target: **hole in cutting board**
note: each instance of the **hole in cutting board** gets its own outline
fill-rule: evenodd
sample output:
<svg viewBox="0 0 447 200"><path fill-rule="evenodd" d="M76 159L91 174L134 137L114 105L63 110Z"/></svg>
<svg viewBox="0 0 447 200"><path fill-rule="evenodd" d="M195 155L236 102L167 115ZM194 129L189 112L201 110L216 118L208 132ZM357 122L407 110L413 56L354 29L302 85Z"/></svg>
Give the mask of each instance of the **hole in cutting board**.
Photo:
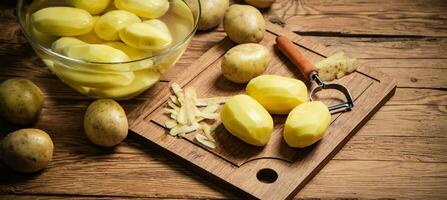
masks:
<svg viewBox="0 0 447 200"><path fill-rule="evenodd" d="M259 170L256 176L259 181L266 183L272 183L276 181L278 177L278 176L277 172L272 169L268 168L264 168L264 169Z"/></svg>

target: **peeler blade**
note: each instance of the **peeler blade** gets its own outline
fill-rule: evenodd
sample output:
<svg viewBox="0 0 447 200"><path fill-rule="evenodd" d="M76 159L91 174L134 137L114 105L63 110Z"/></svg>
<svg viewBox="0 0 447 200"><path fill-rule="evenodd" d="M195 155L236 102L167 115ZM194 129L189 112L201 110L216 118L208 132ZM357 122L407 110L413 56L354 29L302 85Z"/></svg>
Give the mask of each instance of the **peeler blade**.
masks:
<svg viewBox="0 0 447 200"><path fill-rule="evenodd" d="M348 89L344 86L339 84L334 83L328 84L325 83L319 78L318 73L315 72L311 74L311 79L315 81L316 82L318 86L314 88L311 92L310 99L312 101L314 100L313 96L318 92L324 89L330 89L339 91L344 94L345 98L346 98L346 102L328 106L329 110L332 114L349 111L354 107L353 99L351 94Z"/></svg>

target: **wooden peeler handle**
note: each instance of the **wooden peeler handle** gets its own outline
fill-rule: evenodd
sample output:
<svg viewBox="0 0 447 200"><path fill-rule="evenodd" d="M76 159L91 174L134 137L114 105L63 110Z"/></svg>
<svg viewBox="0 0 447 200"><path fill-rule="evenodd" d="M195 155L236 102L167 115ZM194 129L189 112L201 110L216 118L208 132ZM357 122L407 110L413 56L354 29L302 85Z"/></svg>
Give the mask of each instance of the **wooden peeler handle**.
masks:
<svg viewBox="0 0 447 200"><path fill-rule="evenodd" d="M287 37L283 36L278 36L276 39L277 46L282 53L292 62L307 79L311 79L310 74L311 76L311 72L318 72L318 68L315 67L308 59L303 56L292 42Z"/></svg>

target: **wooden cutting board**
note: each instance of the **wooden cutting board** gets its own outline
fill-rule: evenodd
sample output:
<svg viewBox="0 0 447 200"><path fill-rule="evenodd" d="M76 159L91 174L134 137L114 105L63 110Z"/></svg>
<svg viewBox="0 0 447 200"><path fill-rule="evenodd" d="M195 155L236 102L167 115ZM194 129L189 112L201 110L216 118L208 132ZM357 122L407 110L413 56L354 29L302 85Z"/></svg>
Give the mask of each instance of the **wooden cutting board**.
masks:
<svg viewBox="0 0 447 200"><path fill-rule="evenodd" d="M227 132L221 124L213 134L217 141L217 147L213 149L207 149L193 140L195 133L190 133L184 138L178 138L168 135L162 124L169 117L163 112L170 92L168 87L151 99L141 105L129 114L130 129L136 134L137 138L143 139L161 147L171 154L186 161L187 165L202 172L225 186L228 186L246 197L261 199L283 199L292 198L341 148L394 93L396 85L393 79L378 71L362 65L357 71L336 81L346 86L351 92L355 101L353 111L332 115L332 123L321 141L307 148L301 149L291 148L282 140L283 124L287 116L273 116L275 123L275 128L270 141L265 147L255 147L244 143ZM213 47L186 69L180 72L170 83L176 82L183 87L194 86L199 98L222 96L230 96L244 92L245 85L234 84L224 78L221 73L220 66L221 60L225 52L235 45L227 37L217 45ZM273 57L268 68L264 74L276 74L305 80L295 68L274 46L276 36L284 35L290 38L300 50L311 62L315 63L335 53L335 51L316 42L300 36L267 22L267 32L261 44L265 45L271 52ZM343 100L343 95L335 91L327 90L318 93L318 98L329 105ZM308 83L309 88L314 86Z"/></svg>

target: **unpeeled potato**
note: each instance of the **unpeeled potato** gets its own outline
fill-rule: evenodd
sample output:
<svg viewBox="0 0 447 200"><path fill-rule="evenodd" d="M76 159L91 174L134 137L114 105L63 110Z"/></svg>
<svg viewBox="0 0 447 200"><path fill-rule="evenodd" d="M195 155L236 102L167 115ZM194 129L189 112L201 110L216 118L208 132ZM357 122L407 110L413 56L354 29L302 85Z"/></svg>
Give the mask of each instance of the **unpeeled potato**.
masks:
<svg viewBox="0 0 447 200"><path fill-rule="evenodd" d="M226 10L229 6L229 0L200 0L201 6L201 14L200 21L198 27L199 30L208 30L213 28L219 25L222 21ZM195 8L191 8L195 16L197 16L197 12L195 11L199 10ZM193 5L197 5L195 4L190 4Z"/></svg>
<svg viewBox="0 0 447 200"><path fill-rule="evenodd" d="M223 25L225 31L230 39L236 43L240 44L243 43L256 43L260 42L263 38L265 33L265 21L262 15L259 10L252 6L248 5L240 5L236 4L229 7L224 16Z"/></svg>
<svg viewBox="0 0 447 200"><path fill-rule="evenodd" d="M236 83L244 83L248 82L255 77L263 73L267 67L269 63L270 59L270 54L267 48L262 45L254 43L248 43L235 46L226 53L222 61L221 68L223 75L229 80Z"/></svg>
<svg viewBox="0 0 447 200"><path fill-rule="evenodd" d="M16 171L26 173L30 173L38 171L44 168L49 164L52 159L53 152L54 146L52 141L49 135L43 131L38 129L22 129L11 133L5 137L1 144L3 160L7 166Z"/></svg>
<svg viewBox="0 0 447 200"><path fill-rule="evenodd" d="M128 123L127 118L125 112L121 106L116 102L110 99L101 99L96 101L89 105L85 114L84 121L84 127L85 133L91 142L97 145L105 147L111 147L117 145L121 142L127 137L128 131Z"/></svg>
<svg viewBox="0 0 447 200"><path fill-rule="evenodd" d="M14 124L21 125L27 125L35 122L38 118L43 106L44 97L42 91L34 83L29 80L22 78L12 78L7 80L0 84L0 116L6 120Z"/></svg>
<svg viewBox="0 0 447 200"><path fill-rule="evenodd" d="M259 8L267 8L271 6L275 1L276 0L245 0L246 3L256 7Z"/></svg>

